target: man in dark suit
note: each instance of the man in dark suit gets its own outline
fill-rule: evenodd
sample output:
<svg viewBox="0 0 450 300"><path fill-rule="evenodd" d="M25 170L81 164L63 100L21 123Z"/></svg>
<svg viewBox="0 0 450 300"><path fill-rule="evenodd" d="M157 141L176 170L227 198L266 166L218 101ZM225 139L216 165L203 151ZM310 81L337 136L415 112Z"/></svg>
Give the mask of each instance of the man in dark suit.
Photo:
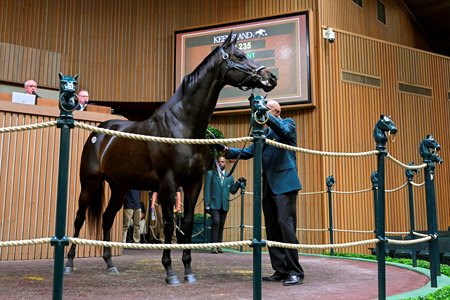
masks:
<svg viewBox="0 0 450 300"><path fill-rule="evenodd" d="M298 192L302 187L298 176L295 152L264 144L262 151L263 187L263 198L262 202L266 228L267 240L294 244L298 244L296 233L296 200ZM299 261L298 251L294 249L289 249L273 247L268 247L272 266L275 271L273 275L261 278L265 281L282 281L285 286L294 285L302 283L304 278L304 273ZM273 100L269 100L266 105L269 113L265 135L267 139L271 139L281 143L293 146L297 146L296 127L295 121L291 118L281 119L281 108L279 103ZM226 158L237 158L242 149L225 147ZM248 159L253 157L253 145L242 150L241 159Z"/></svg>
<svg viewBox="0 0 450 300"><path fill-rule="evenodd" d="M228 176L225 170L226 160L224 157L220 157L216 160L218 164L217 169L208 171L204 184L204 192L205 208L206 212L211 214L212 221L211 230L211 242L214 243L222 242L224 226L229 208L229 199L230 193L236 194L240 186L239 182L234 182L233 176ZM215 254L224 252L221 247L213 247L210 252Z"/></svg>

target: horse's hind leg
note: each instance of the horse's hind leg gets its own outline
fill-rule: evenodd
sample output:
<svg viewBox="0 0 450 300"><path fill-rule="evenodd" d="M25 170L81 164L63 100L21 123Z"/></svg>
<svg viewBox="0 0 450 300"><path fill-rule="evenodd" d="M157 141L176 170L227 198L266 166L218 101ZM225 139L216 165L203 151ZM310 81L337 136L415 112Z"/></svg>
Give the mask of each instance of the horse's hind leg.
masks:
<svg viewBox="0 0 450 300"><path fill-rule="evenodd" d="M110 184L111 188L111 197L108 205L104 213L102 218L103 222L103 234L104 232L103 241L111 241L111 229L116 215L123 205L126 191L121 189L114 185ZM103 258L107 266L107 274L118 274L119 272L114 265L112 261L111 247L104 247L103 254Z"/></svg>
<svg viewBox="0 0 450 300"><path fill-rule="evenodd" d="M77 238L86 219L86 211L88 206L88 202L91 197L88 191L82 190L80 194L79 203L79 207L76 214L76 218L74 222L74 237ZM72 244L69 251L67 255L67 261L64 270L64 274L69 275L73 274L73 262L75 257L76 251L76 244Z"/></svg>

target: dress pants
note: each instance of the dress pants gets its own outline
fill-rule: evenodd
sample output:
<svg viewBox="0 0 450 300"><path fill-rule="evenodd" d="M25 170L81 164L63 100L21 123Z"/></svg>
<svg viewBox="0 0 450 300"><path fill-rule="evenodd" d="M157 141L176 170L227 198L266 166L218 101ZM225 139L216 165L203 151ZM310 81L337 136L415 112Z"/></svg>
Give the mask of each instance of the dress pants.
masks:
<svg viewBox="0 0 450 300"><path fill-rule="evenodd" d="M263 207L266 229L267 239L273 241L295 244L294 243L298 244L296 233L296 205L297 191L285 194L274 195L267 183L263 181ZM269 247L269 252L272 268L281 275L294 275L303 277L304 273L299 261L298 249L290 249L274 247Z"/></svg>
<svg viewBox="0 0 450 300"><path fill-rule="evenodd" d="M212 220L211 231L211 242L213 243L222 242L223 240L223 235L224 225L226 220L227 212L222 209L211 209L211 216Z"/></svg>
<svg viewBox="0 0 450 300"><path fill-rule="evenodd" d="M140 230L139 232L140 226L141 210L140 208L138 209L124 209L123 230L123 241L125 244L126 240L129 223L132 219L133 225L133 240L136 244L140 242Z"/></svg>

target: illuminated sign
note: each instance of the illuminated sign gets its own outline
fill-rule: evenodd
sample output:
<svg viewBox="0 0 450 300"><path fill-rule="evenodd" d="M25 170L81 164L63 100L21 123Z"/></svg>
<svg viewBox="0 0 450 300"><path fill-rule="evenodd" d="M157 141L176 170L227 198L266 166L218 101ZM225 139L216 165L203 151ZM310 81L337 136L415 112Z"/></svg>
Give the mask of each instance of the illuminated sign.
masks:
<svg viewBox="0 0 450 300"><path fill-rule="evenodd" d="M259 64L264 66L278 77L278 86L270 92L269 97L277 100L282 104L311 104L311 96L309 42L309 31L308 14L304 12L299 14L281 16L223 25L175 32L175 87L180 84L184 76L192 72L209 53L216 47L221 45L232 30L234 36L237 40L236 46ZM223 110L248 107L248 98L250 93L242 91L234 87L226 86L220 94L216 110ZM255 93L264 93L262 90Z"/></svg>

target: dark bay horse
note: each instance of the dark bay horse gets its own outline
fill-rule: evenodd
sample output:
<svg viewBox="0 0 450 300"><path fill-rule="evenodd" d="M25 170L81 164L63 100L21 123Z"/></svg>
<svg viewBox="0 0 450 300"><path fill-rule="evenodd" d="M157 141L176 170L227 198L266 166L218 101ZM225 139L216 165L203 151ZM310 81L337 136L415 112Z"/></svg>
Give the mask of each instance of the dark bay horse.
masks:
<svg viewBox="0 0 450 300"><path fill-rule="evenodd" d="M92 132L85 144L82 154L80 170L81 192L79 198L79 206L74 224L74 237L78 237L88 212L88 221L90 228L97 228L97 236L102 225L104 241L110 241L110 232L116 213L123 207L125 193L128 189L149 190L158 190L163 212L165 243L170 244L174 226L173 208L176 188L180 186L184 189L184 219L181 229L185 234L183 243L191 243L194 210L202 185L202 178L208 163L210 154L208 145L167 144L126 139ZM226 84L243 89L259 88L269 93L277 84L276 76L249 58L234 46L236 42L230 34L223 44L212 51L191 74L186 76L171 98L164 104L147 120L138 122L119 120L112 120L101 123L99 127L124 132L163 137L203 139L221 90ZM166 273L166 282L170 285L181 284L171 265L170 250L163 250L162 262ZM182 257L185 270L184 280L189 283L195 283L196 279L191 268L191 250L184 250ZM66 274L72 274L76 245L73 243L69 251L65 270ZM110 247L104 247L103 256L109 273L118 272L112 263ZM103 188L105 179L110 185L111 196L103 215Z"/></svg>

